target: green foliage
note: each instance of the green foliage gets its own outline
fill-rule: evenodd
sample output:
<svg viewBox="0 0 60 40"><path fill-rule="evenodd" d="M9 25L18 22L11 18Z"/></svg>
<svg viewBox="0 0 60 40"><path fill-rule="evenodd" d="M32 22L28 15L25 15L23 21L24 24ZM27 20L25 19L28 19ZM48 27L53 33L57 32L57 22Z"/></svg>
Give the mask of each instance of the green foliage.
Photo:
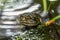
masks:
<svg viewBox="0 0 60 40"><path fill-rule="evenodd" d="M15 40L23 40L21 39L23 38L19 37Z"/></svg>

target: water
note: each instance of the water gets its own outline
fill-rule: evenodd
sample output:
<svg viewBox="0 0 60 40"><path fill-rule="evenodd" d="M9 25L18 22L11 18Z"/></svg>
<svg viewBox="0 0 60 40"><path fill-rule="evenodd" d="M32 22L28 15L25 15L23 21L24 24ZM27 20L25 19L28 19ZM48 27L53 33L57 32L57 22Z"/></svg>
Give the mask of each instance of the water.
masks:
<svg viewBox="0 0 60 40"><path fill-rule="evenodd" d="M5 5L5 7L4 7L5 9L4 10L6 12L2 13L2 15L6 15L6 16L3 16L1 17L2 19L5 20L5 19L9 19L9 21L12 19L17 20L15 18L15 16L26 12L34 12L34 11L39 9L39 6L42 7L42 0L38 0L36 1L34 0L35 3L37 3L36 5L34 5L29 8L25 10L22 10L22 11L17 11L16 12L14 11L15 9L19 9L20 8L21 9L21 8L27 7L31 5L32 2L33 2L32 0L26 0L26 1L23 0L19 0L16 2L16 0L14 0L14 3L13 3L13 0L10 0L9 2L12 2ZM1 35L0 36L4 35L3 36L6 36L7 35L8 36L12 35L13 34L16 33L17 31L21 31L19 29L10 29L9 31L8 29L0 29L1 32L0 33ZM26 34L26 36L29 36L29 34L31 35L32 34L31 38L32 37L32 39L34 39L35 40L35 37L36 39L39 39L36 37L36 35L33 35L33 32L28 31L28 33ZM58 13L60 15L60 12L59 11L60 11L60 6L58 8L56 8L58 12ZM11 22L8 22L7 23L5 22L4 24L11 24ZM47 20L49 20L49 17L47 17L46 21L43 22L46 22ZM53 7L56 7L54 6L52 7L52 10L55 10L55 8L53 8ZM56 17L54 15L56 15L56 14L52 14L52 16ZM6 28L8 27L9 28L9 26L4 26ZM0 3L1 6L3 6L3 4ZM26 39L30 39L30 38L26 37ZM57 22L57 24L60 24L60 23ZM14 11L14 12L11 12L11 11ZM10 25L11 28L12 26ZM38 4L39 2L40 4ZM10 11L9 13L8 11ZM15 24L15 22L13 24ZM58 4L59 2L57 3ZM43 9L43 8L40 8ZM13 15L14 15L14 18ZM27 3L29 3L27 4ZM54 11L56 13L56 12ZM12 13L14 13L12 14ZM16 14L16 13L18 13ZM1 26L3 28L2 26ZM12 30L14 30L12 31ZM33 37L34 36L34 38ZM18 1L19 1L19 2ZM27 1L27 2L26 2ZM15 2L16 2L16 3ZM18 3L17 3L18 2ZM56 5L57 6L57 5ZM43 10L42 10L43 11ZM12 15L12 16L11 16ZM45 19L44 19L45 20ZM15 26L14 26L15 27ZM1 30L2 30L2 31ZM7 30L8 30L8 31ZM36 32L36 31L35 31ZM9 32L9 33L8 33ZM2 33L3 33L3 34ZM9 34L10 33L10 34ZM40 38L41 39L41 38Z"/></svg>

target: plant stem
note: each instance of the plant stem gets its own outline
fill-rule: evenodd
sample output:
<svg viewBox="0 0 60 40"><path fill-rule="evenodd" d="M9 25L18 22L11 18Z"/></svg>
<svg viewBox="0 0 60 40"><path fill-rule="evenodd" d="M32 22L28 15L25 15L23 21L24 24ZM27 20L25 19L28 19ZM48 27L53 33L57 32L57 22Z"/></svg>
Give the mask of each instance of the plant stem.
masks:
<svg viewBox="0 0 60 40"><path fill-rule="evenodd" d="M44 9L43 7L45 13L46 11L47 13L47 0L43 0L43 5Z"/></svg>
<svg viewBox="0 0 60 40"><path fill-rule="evenodd" d="M60 18L60 15L59 15L54 18L46 22L45 25L48 26L53 23L58 19Z"/></svg>
<svg viewBox="0 0 60 40"><path fill-rule="evenodd" d="M59 15L54 18L52 19L56 20L60 18L60 15Z"/></svg>
<svg viewBox="0 0 60 40"><path fill-rule="evenodd" d="M48 11L49 11L52 4L52 3L51 1L48 7Z"/></svg>
<svg viewBox="0 0 60 40"><path fill-rule="evenodd" d="M51 9L49 8L57 2L55 1L50 1L50 3L48 7L48 11Z"/></svg>

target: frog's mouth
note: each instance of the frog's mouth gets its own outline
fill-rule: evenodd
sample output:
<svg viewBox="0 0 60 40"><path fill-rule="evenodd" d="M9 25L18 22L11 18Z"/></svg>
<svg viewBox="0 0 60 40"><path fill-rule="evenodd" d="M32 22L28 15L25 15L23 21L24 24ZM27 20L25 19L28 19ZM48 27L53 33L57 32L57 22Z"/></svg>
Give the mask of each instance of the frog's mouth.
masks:
<svg viewBox="0 0 60 40"><path fill-rule="evenodd" d="M21 21L22 26L23 25L30 26L34 26L38 25L38 22L31 20L33 21L29 20L27 21Z"/></svg>

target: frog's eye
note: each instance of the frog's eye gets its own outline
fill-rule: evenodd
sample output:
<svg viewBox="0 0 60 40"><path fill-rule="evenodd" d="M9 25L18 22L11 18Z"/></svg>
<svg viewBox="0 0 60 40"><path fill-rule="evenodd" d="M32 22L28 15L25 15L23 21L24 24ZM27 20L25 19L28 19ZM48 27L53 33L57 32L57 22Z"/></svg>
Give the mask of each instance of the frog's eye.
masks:
<svg viewBox="0 0 60 40"><path fill-rule="evenodd" d="M28 20L30 19L30 16L27 16L25 17L27 21Z"/></svg>

